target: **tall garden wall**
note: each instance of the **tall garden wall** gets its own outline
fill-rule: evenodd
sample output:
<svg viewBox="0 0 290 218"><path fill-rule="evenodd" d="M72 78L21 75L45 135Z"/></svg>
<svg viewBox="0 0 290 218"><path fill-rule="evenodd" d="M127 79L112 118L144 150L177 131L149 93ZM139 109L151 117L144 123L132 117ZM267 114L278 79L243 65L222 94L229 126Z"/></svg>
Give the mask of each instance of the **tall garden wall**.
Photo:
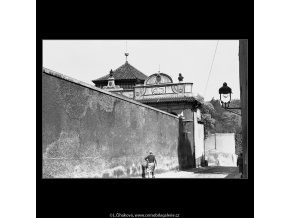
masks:
<svg viewBox="0 0 290 218"><path fill-rule="evenodd" d="M151 149L156 156L158 164L157 171L166 171L178 167L178 155L179 121L177 117L170 114L126 98L89 85L44 68L42 75L42 140L43 162L43 177L65 178L78 177L94 178L119 177L128 177L139 176L141 172L140 164Z"/></svg>

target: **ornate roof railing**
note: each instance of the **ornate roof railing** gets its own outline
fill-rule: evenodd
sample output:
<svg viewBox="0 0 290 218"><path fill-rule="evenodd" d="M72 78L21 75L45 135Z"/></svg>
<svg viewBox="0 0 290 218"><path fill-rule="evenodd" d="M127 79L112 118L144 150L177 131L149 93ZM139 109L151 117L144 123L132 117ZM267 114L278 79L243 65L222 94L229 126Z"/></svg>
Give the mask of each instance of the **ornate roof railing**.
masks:
<svg viewBox="0 0 290 218"><path fill-rule="evenodd" d="M157 99L161 97L163 98L167 97L170 98L189 97L193 97L192 89L193 85L193 83L167 83L165 84L156 84L141 86L135 86L134 89L134 99L137 100L142 100L155 98Z"/></svg>

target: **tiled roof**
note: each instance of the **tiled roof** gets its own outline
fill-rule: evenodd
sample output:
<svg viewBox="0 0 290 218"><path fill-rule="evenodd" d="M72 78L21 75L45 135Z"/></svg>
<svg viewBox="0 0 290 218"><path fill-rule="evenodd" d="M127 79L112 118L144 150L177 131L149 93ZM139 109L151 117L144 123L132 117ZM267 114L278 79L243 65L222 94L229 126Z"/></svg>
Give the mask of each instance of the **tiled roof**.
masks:
<svg viewBox="0 0 290 218"><path fill-rule="evenodd" d="M197 100L193 97L161 97L159 98L149 98L137 100L136 101L143 103L149 103L166 102L183 102L181 101L186 102L197 102Z"/></svg>
<svg viewBox="0 0 290 218"><path fill-rule="evenodd" d="M126 61L127 62L115 70L113 72L113 76L115 79L116 80L130 80L135 79L144 80L148 77L146 75L141 72L131 65ZM108 77L109 79L109 74L107 74L107 75L94 80L92 81L94 82L103 81L107 81Z"/></svg>

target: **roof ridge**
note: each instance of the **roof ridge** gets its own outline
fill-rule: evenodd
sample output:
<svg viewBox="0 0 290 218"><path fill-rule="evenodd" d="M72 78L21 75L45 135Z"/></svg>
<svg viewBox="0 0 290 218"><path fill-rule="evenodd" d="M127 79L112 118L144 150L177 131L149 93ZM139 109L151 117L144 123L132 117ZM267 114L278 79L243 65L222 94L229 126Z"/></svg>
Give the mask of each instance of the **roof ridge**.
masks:
<svg viewBox="0 0 290 218"><path fill-rule="evenodd" d="M144 80L145 80L149 77L135 67L131 65L128 63L135 71L133 71L133 73L135 76L136 78L141 77L145 77ZM140 75L138 75L134 74L137 73Z"/></svg>
<svg viewBox="0 0 290 218"><path fill-rule="evenodd" d="M123 66L127 64L125 63L123 64L114 70L112 71L116 71L123 67Z"/></svg>
<svg viewBox="0 0 290 218"><path fill-rule="evenodd" d="M125 67L127 65L137 71L140 71L138 70L134 67L127 62L129 61L126 61L125 64L124 64L120 67L124 66ZM131 74L131 76L137 78L137 76L130 70L129 70L125 72ZM121 73L124 74L124 72ZM117 72L117 69L116 70Z"/></svg>
<svg viewBox="0 0 290 218"><path fill-rule="evenodd" d="M147 76L139 70L130 64L129 63L127 60L125 63L114 70L113 69L113 74L115 78L115 80L119 80L126 79L124 80L133 79L137 79L146 80ZM107 75L100 77L94 80L91 80L94 82L107 80L109 76L109 74L108 73Z"/></svg>
<svg viewBox="0 0 290 218"><path fill-rule="evenodd" d="M133 68L133 69L139 73L143 73L142 72L127 62L127 64ZM131 72L136 78L138 77L135 75L135 72Z"/></svg>

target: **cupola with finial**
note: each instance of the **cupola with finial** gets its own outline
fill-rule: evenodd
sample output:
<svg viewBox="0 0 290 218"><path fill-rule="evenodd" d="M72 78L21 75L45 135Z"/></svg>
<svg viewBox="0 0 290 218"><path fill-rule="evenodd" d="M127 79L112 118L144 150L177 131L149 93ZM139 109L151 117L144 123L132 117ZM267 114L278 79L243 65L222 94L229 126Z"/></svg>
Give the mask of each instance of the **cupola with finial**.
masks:
<svg viewBox="0 0 290 218"><path fill-rule="evenodd" d="M128 62L128 58L129 54L127 50L127 40L126 43L126 49L124 53L125 57L125 63L116 69L111 73L107 73L106 75L94 80L92 80L96 87L101 88L107 87L106 88L114 86L114 84L118 84L116 86L120 85L119 86L124 89L129 89L133 91L133 87L137 84L141 84L144 85L144 82L148 76L144 74L130 64ZM141 81L136 81L138 79Z"/></svg>

